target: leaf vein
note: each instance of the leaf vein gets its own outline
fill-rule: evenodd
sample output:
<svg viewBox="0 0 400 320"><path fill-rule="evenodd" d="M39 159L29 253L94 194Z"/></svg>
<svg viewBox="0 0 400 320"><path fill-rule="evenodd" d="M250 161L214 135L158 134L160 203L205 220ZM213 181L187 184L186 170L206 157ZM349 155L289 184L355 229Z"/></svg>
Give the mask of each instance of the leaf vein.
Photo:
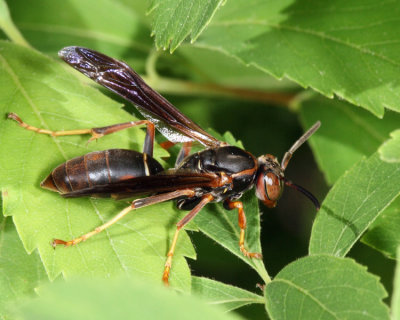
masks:
<svg viewBox="0 0 400 320"><path fill-rule="evenodd" d="M325 33L309 29L301 28L297 26L281 25L269 23L263 20L258 20L249 21L246 20L242 21L226 21L218 23L213 24L213 26L223 26L246 25L252 26L255 25L265 26L279 30L285 30L308 35L325 40L340 44L368 55L372 57L376 57L396 67L400 67L400 63L380 53L374 51L370 49L363 46L348 42L341 39Z"/></svg>
<svg viewBox="0 0 400 320"><path fill-rule="evenodd" d="M297 290L301 293L307 296L323 309L325 311L331 315L336 319L340 319L335 313L322 303L313 295L308 291L303 288L298 286L294 283L288 280L282 279L275 279L274 282L282 282L288 285L288 291L290 286Z"/></svg>

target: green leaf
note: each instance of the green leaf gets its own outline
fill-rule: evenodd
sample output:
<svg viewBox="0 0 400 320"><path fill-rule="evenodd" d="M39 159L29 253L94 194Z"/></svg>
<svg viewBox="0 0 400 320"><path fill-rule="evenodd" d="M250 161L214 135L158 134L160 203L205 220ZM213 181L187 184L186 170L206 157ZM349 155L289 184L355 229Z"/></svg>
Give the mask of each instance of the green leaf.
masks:
<svg viewBox="0 0 400 320"><path fill-rule="evenodd" d="M400 25L397 21L400 9L399 1L382 2L359 0L352 1L336 0L327 2L300 0L269 1L259 0L239 0L227 2L216 15L209 26L193 46L225 53L240 60L244 63L253 65L278 78L286 77L305 87L310 87L329 97L336 95L368 110L377 116L383 117L384 108L399 111L399 86L398 75L400 71L400 64L398 36L400 32Z"/></svg>
<svg viewBox="0 0 400 320"><path fill-rule="evenodd" d="M370 227L368 232L362 237L362 242L370 246L379 251L390 258L395 259L396 255L397 248L400 244L400 198L397 198L374 222Z"/></svg>
<svg viewBox="0 0 400 320"><path fill-rule="evenodd" d="M238 225L238 215L237 210L229 211L223 208L221 203L207 205L195 219L196 226L206 235L215 241L223 247L241 259L257 271L264 282L269 282L269 277L262 260L256 259L251 259L244 256L239 247L239 241L240 229ZM248 191L241 199L246 216L247 222L247 227L245 235L245 245L248 251L261 253L260 232L260 217L257 199L252 191ZM232 145L243 147L240 141L236 141L229 132L225 134L223 138L209 130L216 138L227 142Z"/></svg>
<svg viewBox="0 0 400 320"><path fill-rule="evenodd" d="M309 140L310 145L314 153L317 162L326 179L327 183L331 184L335 183L342 174L365 156L370 157L386 139L391 131L398 127L400 120L400 114L392 112L387 112L383 119L378 119L366 111L360 108L355 108L348 103L337 99L328 99L315 94L308 98L300 101L300 113L304 128L308 128L319 119L321 122L321 126L317 133Z"/></svg>
<svg viewBox="0 0 400 320"><path fill-rule="evenodd" d="M365 268L350 259L337 258L323 255L301 258L284 268L266 288L267 310L272 319L389 319L388 309L381 300L387 295L377 277L367 272Z"/></svg>
<svg viewBox="0 0 400 320"><path fill-rule="evenodd" d="M0 215L0 319L10 319L11 315L9 308L10 301L20 301L22 297L34 295L34 289L41 283L47 280L47 276L44 269L41 261L36 250L28 255L24 249L18 235L11 218ZM6 193L4 196L7 197Z"/></svg>
<svg viewBox="0 0 400 320"><path fill-rule="evenodd" d="M194 320L207 319L230 320L242 318L234 314L227 314L216 307L208 306L203 302L190 296L177 294L170 290L157 286L153 286L135 279L126 279L112 280L98 279L90 281L86 278L66 283L58 283L42 288L39 292L40 298L31 301L22 307L22 311L18 312L23 319L40 319L44 320L65 319L85 320L90 319L166 319L176 320L189 318Z"/></svg>
<svg viewBox="0 0 400 320"><path fill-rule="evenodd" d="M165 51L169 46L171 53L190 35L192 44L210 22L212 18L220 6L224 4L225 0L213 0L209 1L195 0L153 0L149 12L154 15L153 30L152 32L155 36L155 42L157 49L162 47Z"/></svg>
<svg viewBox="0 0 400 320"><path fill-rule="evenodd" d="M207 278L201 277L192 277L192 293L204 299L210 304L215 305L219 305L227 311L233 310L249 304L258 303L264 304L265 302L263 297L242 289L213 280Z"/></svg>
<svg viewBox="0 0 400 320"><path fill-rule="evenodd" d="M391 139L390 139L383 144L379 149L380 156L383 161L390 162L400 162L400 129L399 129L390 133Z"/></svg>
<svg viewBox="0 0 400 320"><path fill-rule="evenodd" d="M97 127L134 120L119 105L92 88L79 82L78 78L63 65L45 57L34 51L15 46L7 42L0 42L0 98L1 121L0 130L3 151L0 156L0 188L9 194L4 203L4 215L12 216L25 248L30 253L37 247L50 279L54 279L61 273L68 278L73 275L99 276L106 277L119 274L135 274L160 283L169 244L175 231L175 223L185 214L175 209L172 202L139 210L130 214L118 223L86 242L74 247L53 249L50 244L53 237L68 240L90 231L116 215L119 211L128 206L128 202L118 202L107 199L63 199L57 194L40 188L39 183L58 165L71 158L85 154L91 151L118 148L141 150L145 132L141 129L133 128L102 138L86 147L87 136L50 137L22 129L13 121L4 119L7 112L17 112L24 121L34 126L57 130ZM195 253L187 235L183 232L179 238L171 275L171 285L185 291L190 291L190 271L183 256L194 257ZM155 148L155 157L166 156L166 151Z"/></svg>
<svg viewBox="0 0 400 320"><path fill-rule="evenodd" d="M392 306L391 315L391 319L394 320L399 320L400 318L400 260L399 258L396 266L394 282L393 286L394 286L391 302L391 308ZM396 256L400 258L400 245L397 249L397 253Z"/></svg>
<svg viewBox="0 0 400 320"><path fill-rule="evenodd" d="M147 24L143 21L142 16L137 14L131 9L119 1L101 0L88 0L84 1L74 0L66 0L59 3L49 0L37 0L27 11L26 0L11 0L9 5L13 18L17 26L34 47L44 52L54 54L62 48L71 45L88 47L118 58L129 56L142 58L152 47L152 41L149 36L150 30Z"/></svg>
<svg viewBox="0 0 400 320"><path fill-rule="evenodd" d="M317 254L324 253L339 256L344 256L350 249L362 234L385 208L400 194L400 165L387 163L380 160L379 155L376 153L370 157L359 162L339 179L332 188L325 199L313 225L309 248L310 254Z"/></svg>
<svg viewBox="0 0 400 320"><path fill-rule="evenodd" d="M247 66L237 60L222 53L196 47L188 46L183 46L179 48L179 55L185 58L199 75L199 78L205 82L210 83L218 84L227 88L240 88L245 90L242 95L247 95L248 99L255 98L261 101L264 93L266 102L271 102L271 96L275 94L270 91L298 90L298 86L291 81L287 80L279 81L254 66ZM283 92L280 95L276 94L276 96L286 96ZM254 92L254 96L249 96L248 94Z"/></svg>
<svg viewBox="0 0 400 320"><path fill-rule="evenodd" d="M363 156L369 156L374 153L387 137L392 130L397 127L400 122L400 114L392 112L387 112L384 118L380 120L360 108L354 109L347 102L327 99L323 97L314 95L309 98L300 101L300 113L305 129L317 120L321 120L322 126L309 142L314 152L316 160L328 183L333 184L347 170L357 162L361 160ZM399 240L397 235L400 231L398 227L399 222L396 215L397 209L395 202L380 215L363 238L364 242L390 257L394 257Z"/></svg>

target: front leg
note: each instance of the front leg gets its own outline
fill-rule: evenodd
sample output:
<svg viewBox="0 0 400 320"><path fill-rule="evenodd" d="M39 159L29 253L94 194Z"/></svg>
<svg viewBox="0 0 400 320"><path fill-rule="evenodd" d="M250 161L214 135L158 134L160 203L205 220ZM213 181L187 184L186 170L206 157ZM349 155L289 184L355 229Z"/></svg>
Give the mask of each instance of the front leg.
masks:
<svg viewBox="0 0 400 320"><path fill-rule="evenodd" d="M224 201L224 207L229 210L231 210L237 208L238 210L238 223L240 228L240 232L239 243L240 251L247 257L251 258L262 259L262 253L250 252L245 248L244 244L245 240L246 218L245 213L243 207L243 203L240 201L232 201L228 199Z"/></svg>

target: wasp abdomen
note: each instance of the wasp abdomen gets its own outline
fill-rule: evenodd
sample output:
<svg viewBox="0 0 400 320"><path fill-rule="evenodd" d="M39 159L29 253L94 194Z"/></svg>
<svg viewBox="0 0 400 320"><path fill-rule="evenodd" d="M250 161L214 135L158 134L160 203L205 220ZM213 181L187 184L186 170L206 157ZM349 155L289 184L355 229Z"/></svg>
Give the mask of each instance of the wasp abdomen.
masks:
<svg viewBox="0 0 400 320"><path fill-rule="evenodd" d="M42 187L65 195L71 192L90 188L94 186L107 184L137 177L153 175L164 170L162 166L153 158L145 154L132 150L116 149L107 150L89 153L83 156L72 159L56 167L46 179L41 184Z"/></svg>

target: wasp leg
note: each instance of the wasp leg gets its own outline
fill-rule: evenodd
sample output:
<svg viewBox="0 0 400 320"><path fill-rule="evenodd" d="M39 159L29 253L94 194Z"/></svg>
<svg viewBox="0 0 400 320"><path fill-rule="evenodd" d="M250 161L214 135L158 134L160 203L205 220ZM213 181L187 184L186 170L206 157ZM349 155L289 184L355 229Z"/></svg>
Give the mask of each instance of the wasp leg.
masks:
<svg viewBox="0 0 400 320"><path fill-rule="evenodd" d="M167 150L174 146L177 143L173 142L172 142L168 140L160 143L159 144L163 149Z"/></svg>
<svg viewBox="0 0 400 320"><path fill-rule="evenodd" d="M190 142L184 142L182 147L177 157L175 164L175 168L177 168L184 158L188 156L190 153L192 146L192 141L188 141Z"/></svg>
<svg viewBox="0 0 400 320"><path fill-rule="evenodd" d="M245 240L246 218L245 213L243 207L243 203L240 201L235 201L225 200L224 204L227 209L231 210L237 208L238 210L238 222L240 229L240 233L239 244L240 250L246 257L259 259L263 258L261 253L252 252L248 252L244 245Z"/></svg>
<svg viewBox="0 0 400 320"><path fill-rule="evenodd" d="M184 142L182 147L179 152L175 162L175 168L177 168L184 158L189 155L191 150L193 141L187 141L189 142ZM163 149L167 150L174 146L177 143L169 141L165 141L159 144ZM166 160L169 158L167 157L165 160Z"/></svg>
<svg viewBox="0 0 400 320"><path fill-rule="evenodd" d="M176 246L177 241L180 230L197 215L198 212L208 203L214 199L214 197L208 194L203 196L200 202L181 220L177 223L177 227L173 238L171 246L167 254L167 259L165 265L163 274L162 279L165 285L168 286L169 284L169 277L172 264L172 260Z"/></svg>
<svg viewBox="0 0 400 320"><path fill-rule="evenodd" d="M123 210L110 220L88 233L81 236L68 241L57 239L53 240L52 245L55 249L56 245L72 246L84 241L93 236L99 233L121 219L127 214L131 211L137 209L147 206L177 198L183 196L193 197L194 191L190 189L184 189L180 190L162 194L148 197L146 198L134 200L131 205Z"/></svg>
<svg viewBox="0 0 400 320"><path fill-rule="evenodd" d="M153 123L147 120L134 121L117 124L109 126L85 129L67 130L53 131L32 126L22 121L22 119L15 113L9 113L7 117L16 121L21 128L43 134L47 134L53 136L58 136L77 135L88 134L92 135L88 142L98 139L106 135L129 128L140 125L146 125L147 127L146 136L144 145L143 152L148 154L148 155L152 156L153 152L154 137L155 133L155 128Z"/></svg>

